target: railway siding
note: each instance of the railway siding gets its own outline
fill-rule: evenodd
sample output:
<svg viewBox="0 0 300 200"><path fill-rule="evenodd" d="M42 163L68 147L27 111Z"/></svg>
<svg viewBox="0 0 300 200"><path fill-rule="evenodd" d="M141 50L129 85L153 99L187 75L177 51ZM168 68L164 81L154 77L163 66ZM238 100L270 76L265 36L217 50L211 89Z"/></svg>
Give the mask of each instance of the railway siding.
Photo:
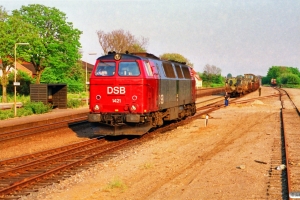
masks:
<svg viewBox="0 0 300 200"><path fill-rule="evenodd" d="M294 96L290 98L294 101L294 104L288 100L287 96L282 97L283 106L282 113L284 123L283 127L285 136L286 160L287 159L286 163L288 166L287 171L288 169L288 174L290 179L288 182L289 190L289 194L293 196L293 194L298 193L299 195L300 189L300 180L299 176L300 168L300 141L299 137L300 129L299 116L298 111L295 107L299 108L299 102L295 101L294 95L293 91L289 90L290 96Z"/></svg>
<svg viewBox="0 0 300 200"><path fill-rule="evenodd" d="M54 109L52 112L44 114L34 115L16 118L13 118L5 120L0 120L0 126L1 134L3 133L15 131L28 128L32 128L32 127L45 125L63 121L68 120L79 118L86 117L89 109L87 108L80 108L78 109Z"/></svg>

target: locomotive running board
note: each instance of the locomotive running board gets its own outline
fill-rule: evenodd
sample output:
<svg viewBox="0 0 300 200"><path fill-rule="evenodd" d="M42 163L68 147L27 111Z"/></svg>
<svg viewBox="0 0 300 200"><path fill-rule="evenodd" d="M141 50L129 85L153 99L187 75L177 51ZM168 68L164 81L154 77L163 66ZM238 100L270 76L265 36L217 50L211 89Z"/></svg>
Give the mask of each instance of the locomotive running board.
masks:
<svg viewBox="0 0 300 200"><path fill-rule="evenodd" d="M152 127L150 124L142 125L144 126L132 125L133 126L127 125L112 126L96 123L98 124L93 123L92 128L94 135L109 135L113 136L122 135L142 135L149 131Z"/></svg>

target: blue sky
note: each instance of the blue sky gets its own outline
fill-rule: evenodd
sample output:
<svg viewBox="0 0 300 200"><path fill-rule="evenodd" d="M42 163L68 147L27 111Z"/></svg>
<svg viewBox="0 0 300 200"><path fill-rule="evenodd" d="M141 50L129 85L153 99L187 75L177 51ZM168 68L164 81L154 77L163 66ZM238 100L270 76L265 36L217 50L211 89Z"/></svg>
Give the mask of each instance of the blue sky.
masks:
<svg viewBox="0 0 300 200"><path fill-rule="evenodd" d="M147 48L148 52L158 56L164 53L179 53L191 61L196 71L201 72L206 64L214 65L222 70L224 76L230 73L234 76L246 73L253 73L257 75L266 75L268 70L272 66L283 66L300 67L300 0L294 0L184 0L87 0L83 1L73 0L1 0L0 4L8 11L19 9L22 5L41 4L50 7L55 7L66 14L68 22L72 22L75 28L83 31L80 41L84 52L83 60L94 63L96 58L104 54L98 42L96 31L101 30L105 32L122 29L129 32L138 38L142 37L150 39ZM88 54L97 51L97 56Z"/></svg>

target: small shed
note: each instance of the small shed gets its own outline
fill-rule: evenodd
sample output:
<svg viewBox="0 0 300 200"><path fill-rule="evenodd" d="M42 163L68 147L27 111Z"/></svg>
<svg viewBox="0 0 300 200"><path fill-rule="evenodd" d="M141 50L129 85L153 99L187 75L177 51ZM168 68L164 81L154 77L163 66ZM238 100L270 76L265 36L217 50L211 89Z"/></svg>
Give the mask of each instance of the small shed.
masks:
<svg viewBox="0 0 300 200"><path fill-rule="evenodd" d="M31 84L30 87L30 98L32 102L42 102L46 105L50 103L51 105L52 103L53 108L57 108L66 109L67 107L67 85L65 84Z"/></svg>

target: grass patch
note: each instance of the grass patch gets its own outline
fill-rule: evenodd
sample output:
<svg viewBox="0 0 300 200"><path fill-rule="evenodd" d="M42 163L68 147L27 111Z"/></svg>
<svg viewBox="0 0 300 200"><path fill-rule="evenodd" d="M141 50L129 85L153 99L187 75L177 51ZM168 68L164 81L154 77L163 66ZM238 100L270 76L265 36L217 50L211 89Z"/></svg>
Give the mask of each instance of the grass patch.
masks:
<svg viewBox="0 0 300 200"><path fill-rule="evenodd" d="M17 109L17 117L27 116L30 115L37 114L41 114L49 112L53 109L52 108L50 105L45 105L41 102L29 102L25 103L24 107L20 108ZM0 120L6 120L4 119L14 118L14 108L6 110L1 110L0 115Z"/></svg>
<svg viewBox="0 0 300 200"><path fill-rule="evenodd" d="M140 166L140 168L141 170L145 170L150 169L154 167L152 163L144 163L144 164Z"/></svg>
<svg viewBox="0 0 300 200"><path fill-rule="evenodd" d="M23 103L23 107L17 109L17 117L27 116L35 114L41 114L49 112L53 109L51 105L45 105L41 102L31 102L30 99L30 95L27 96L23 95L17 95L16 98L16 102L21 102ZM68 93L67 96L68 101L67 102L67 107L70 108L78 108L86 105L86 102L81 100L87 98L89 94L88 92L83 92L79 93ZM0 120L6 120L4 119L14 118L14 108L6 110L1 110L0 115ZM14 103L14 95L12 94L8 94L7 97L7 103ZM2 97L0 94L0 102L2 102Z"/></svg>
<svg viewBox="0 0 300 200"><path fill-rule="evenodd" d="M9 118L13 118L14 116L14 110L12 109L8 109L10 110L1 110L0 115L0 120L4 120Z"/></svg>
<svg viewBox="0 0 300 200"><path fill-rule="evenodd" d="M67 101L67 107L70 108L78 108L85 105L85 103L80 99L71 99Z"/></svg>
<svg viewBox="0 0 300 200"><path fill-rule="evenodd" d="M123 191L127 189L127 188L126 184L120 179L121 178L115 177L113 180L108 183L104 190L104 191L108 191L106 192L116 189L118 189Z"/></svg>
<svg viewBox="0 0 300 200"><path fill-rule="evenodd" d="M31 114L29 113L36 114L41 114L49 112L51 109L52 111L52 106L50 105L45 105L41 102L29 102L25 104L23 109L25 110L25 113ZM22 111L22 108L19 110Z"/></svg>
<svg viewBox="0 0 300 200"><path fill-rule="evenodd" d="M83 98L87 98L89 95L89 93L87 92L81 92L77 93L67 93L67 98L70 99L74 99L79 98L79 99Z"/></svg>

